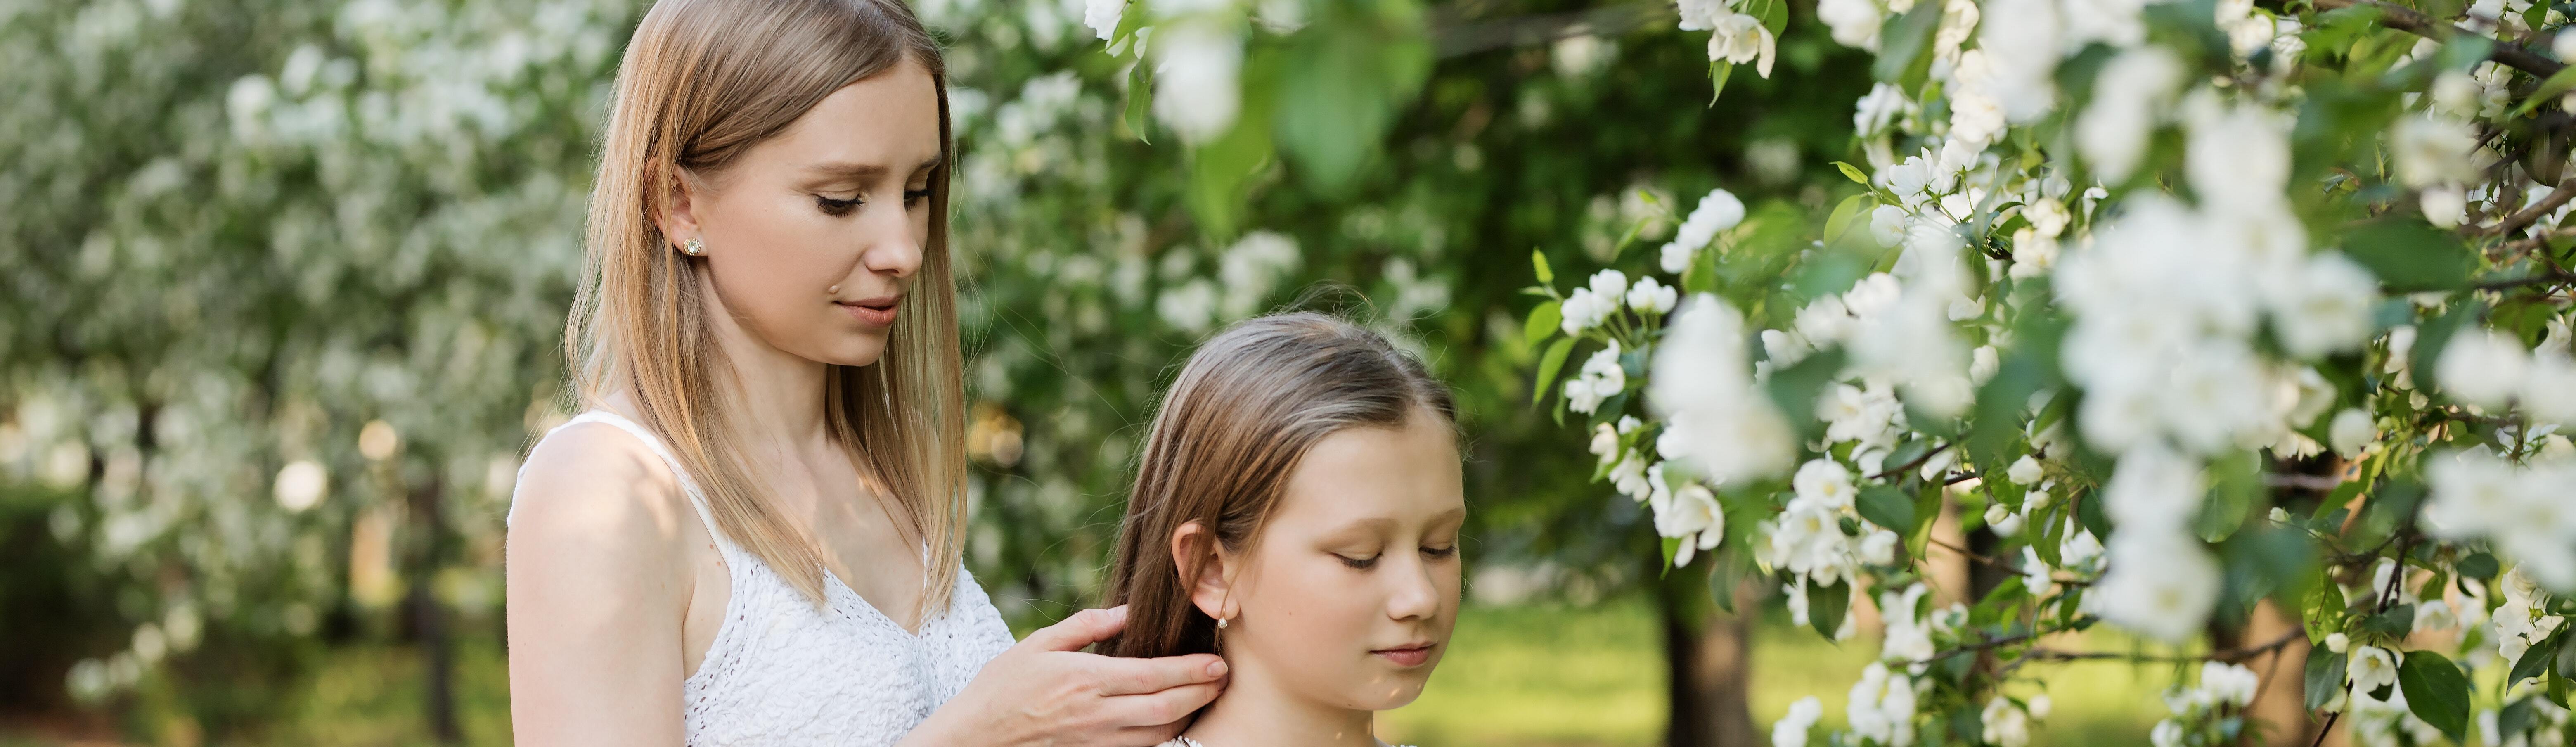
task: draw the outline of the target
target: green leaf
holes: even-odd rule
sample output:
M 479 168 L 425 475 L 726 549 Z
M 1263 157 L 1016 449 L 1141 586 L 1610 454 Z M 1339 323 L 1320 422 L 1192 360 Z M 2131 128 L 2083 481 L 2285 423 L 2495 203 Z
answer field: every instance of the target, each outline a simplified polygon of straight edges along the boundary
M 2380 218 L 2358 223 L 2346 233 L 2344 244 L 2346 254 L 2369 269 L 2389 290 L 2400 293 L 2453 289 L 2466 286 L 2479 261 L 2457 234 L 2434 227 L 2419 218 Z
M 1276 126 L 1280 143 L 1307 185 L 1330 197 L 1349 193 L 1369 156 L 1377 152 L 1399 109 L 1411 101 L 1431 68 L 1432 52 L 1425 35 L 1400 23 L 1386 23 L 1376 17 L 1313 24 L 1291 37 L 1280 79 Z
M 1944 4 L 1936 2 L 1917 2 L 1908 12 L 1886 19 L 1881 31 L 1881 53 L 1874 64 L 1873 73 L 1875 80 L 1897 84 L 1911 94 L 1928 74 L 1933 48 L 1931 41 L 1940 23 Z
M 1910 530 L 1914 523 L 1914 497 L 1899 489 L 1885 484 L 1874 484 L 1860 491 L 1856 506 L 1861 517 L 1878 526 L 1892 531 L 1903 532 Z
M 2394 638 L 2402 638 L 2411 632 L 2416 609 L 2414 604 L 2401 604 L 2392 607 L 2385 611 L 2365 617 L 2359 625 L 2362 630 Z
M 1745 14 L 1755 16 L 1764 28 L 1776 37 L 1785 32 L 1788 14 L 1785 0 L 1746 0 L 1741 7 Z
M 1131 67 L 1127 92 L 1128 98 L 1123 113 L 1123 118 L 1128 129 L 1141 142 L 1150 142 L 1149 134 L 1152 81 L 1151 64 L 1140 61 Z
M 2463 577 L 2484 580 L 2494 578 L 2499 571 L 2499 562 L 2494 556 L 2486 552 L 2472 552 L 2459 560 L 2455 567 L 2458 573 Z
M 1832 639 L 1838 631 L 1849 608 L 1851 589 L 1849 583 L 1838 583 L 1828 586 L 1810 586 L 1808 593 L 1810 626 L 1828 639 Z
M 2344 689 L 2347 665 L 2347 655 L 2318 648 L 2311 651 L 2306 664 L 2304 691 L 2306 708 L 2312 711 L 2321 709 Z
M 1524 336 L 1526 344 L 1534 346 L 1558 331 L 1562 321 L 1561 302 L 1551 299 L 1534 308 L 1527 318 L 1524 329 Z
M 1734 63 L 1721 59 L 1710 62 L 1709 75 L 1712 86 L 1712 92 L 1710 102 L 1711 107 L 1719 99 L 1726 84 L 1730 78 Z
M 2508 115 L 2507 119 L 2519 119 L 2544 102 L 2556 99 L 2559 95 L 2571 90 L 2576 90 L 2576 66 L 2569 66 L 2562 69 L 2544 81 L 2527 96 L 2522 104 L 2518 106 Z
M 1532 257 L 1537 281 L 1542 284 L 1553 284 L 1553 274 L 1549 264 L 1542 252 L 1534 249 L 1532 253 Z
M 2414 714 L 2455 741 L 2464 741 L 2470 710 L 2470 689 L 2468 681 L 2459 668 L 2444 655 L 2428 651 L 2412 651 L 2407 653 L 2399 669 L 2399 683 Z
M 1852 181 L 1866 187 L 1873 186 L 1868 176 L 1854 165 L 1841 161 L 1834 161 L 1833 165 L 1845 176 Z
M 1785 368 L 1775 369 L 1766 385 L 1766 391 L 1804 441 L 1821 435 L 1823 425 L 1815 415 L 1816 405 L 1823 388 L 1842 372 L 1846 354 L 1838 347 L 1814 353 Z
M 2547 674 L 2555 657 L 2558 646 L 2553 644 L 2565 635 L 2564 628 L 2561 631 L 2528 648 L 2523 656 L 2518 659 L 2510 671 L 2507 681 L 2508 686 L 2519 683 L 2525 680 Z
M 1555 380 L 1577 338 L 1567 337 L 1558 340 L 1545 351 L 1541 358 L 1537 375 L 1533 385 L 1532 404 L 1540 403 L 1554 387 Z

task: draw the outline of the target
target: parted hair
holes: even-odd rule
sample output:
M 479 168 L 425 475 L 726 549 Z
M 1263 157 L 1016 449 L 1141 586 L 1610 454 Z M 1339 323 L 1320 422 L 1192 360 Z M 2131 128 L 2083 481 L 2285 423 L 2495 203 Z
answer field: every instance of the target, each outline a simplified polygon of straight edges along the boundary
M 1350 428 L 1402 428 L 1412 418 L 1429 416 L 1452 428 L 1456 417 L 1453 396 L 1418 359 L 1378 334 L 1346 320 L 1318 313 L 1300 312 L 1254 318 L 1233 325 L 1206 341 L 1189 359 L 1164 397 L 1139 461 L 1110 577 L 1109 604 L 1130 606 L 1124 632 L 1099 646 L 1106 655 L 1145 658 L 1217 652 L 1215 621 L 1190 602 L 1208 547 L 1192 548 L 1190 568 L 1176 563 L 1171 543 L 1176 531 L 1195 521 L 1229 552 L 1245 552 L 1255 541 L 1303 456 L 1322 438 Z
M 657 224 L 679 179 L 708 185 L 752 148 L 778 135 L 833 92 L 909 62 L 927 70 L 937 91 L 941 164 L 929 177 L 930 224 L 922 267 L 902 303 L 882 359 L 867 368 L 833 366 L 825 382 L 826 427 L 871 485 L 897 501 L 930 554 L 921 608 L 925 619 L 944 611 L 956 583 L 965 518 L 963 392 L 947 219 L 952 142 L 943 63 L 937 44 L 901 0 L 658 0 L 640 21 L 618 69 L 588 216 L 585 267 L 566 332 L 577 397 L 590 408 L 619 392 L 630 392 L 645 425 L 663 437 L 705 497 L 718 530 L 753 553 L 818 606 L 824 598 L 824 566 L 816 541 L 779 511 L 737 445 L 745 424 L 722 400 L 720 382 L 732 374 L 713 336 L 714 320 L 699 294 L 704 263 L 679 253 Z

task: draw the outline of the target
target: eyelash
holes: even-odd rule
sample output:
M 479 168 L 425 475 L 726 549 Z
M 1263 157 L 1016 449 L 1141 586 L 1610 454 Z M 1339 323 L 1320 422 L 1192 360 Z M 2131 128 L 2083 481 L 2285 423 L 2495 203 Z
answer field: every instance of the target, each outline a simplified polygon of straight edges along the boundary
M 1379 558 L 1378 556 L 1358 559 L 1337 555 L 1343 564 L 1353 569 L 1366 570 L 1374 567 Z M 1435 559 L 1445 559 L 1456 555 L 1458 548 L 1454 546 L 1439 548 L 1426 547 L 1421 549 L 1425 554 Z
M 857 198 L 845 199 L 836 199 L 816 194 L 817 208 L 825 214 L 836 217 L 846 215 L 864 204 L 864 200 Z M 904 190 L 903 197 L 907 206 L 917 206 L 931 194 L 930 190 Z

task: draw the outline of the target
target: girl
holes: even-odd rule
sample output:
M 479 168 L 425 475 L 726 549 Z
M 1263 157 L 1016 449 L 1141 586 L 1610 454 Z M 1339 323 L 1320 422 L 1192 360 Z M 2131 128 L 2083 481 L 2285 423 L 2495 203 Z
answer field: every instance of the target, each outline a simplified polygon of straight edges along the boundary
M 1412 702 L 1445 652 L 1460 600 L 1458 537 L 1465 515 L 1452 397 L 1416 359 L 1349 321 L 1300 312 L 1245 321 L 1214 337 L 1191 357 L 1162 405 L 1142 457 L 1111 579 L 1111 600 L 1131 609 L 1128 628 L 1103 648 L 1115 656 L 1159 657 L 1212 652 L 1224 655 L 1233 672 L 1230 687 L 1167 747 L 1374 747 L 1373 715 Z
M 513 732 L 519 745 L 1153 745 L 1179 732 L 1179 720 L 1215 696 L 1224 665 L 1211 655 L 1138 662 L 1076 652 L 1119 629 L 1122 611 L 1089 611 L 1018 644 L 960 559 L 964 524 L 961 381 L 947 226 L 950 131 L 940 51 L 900 0 L 661 0 L 642 19 L 620 65 L 591 206 L 587 262 L 567 341 L 584 414 L 546 435 L 524 465 L 505 550 Z

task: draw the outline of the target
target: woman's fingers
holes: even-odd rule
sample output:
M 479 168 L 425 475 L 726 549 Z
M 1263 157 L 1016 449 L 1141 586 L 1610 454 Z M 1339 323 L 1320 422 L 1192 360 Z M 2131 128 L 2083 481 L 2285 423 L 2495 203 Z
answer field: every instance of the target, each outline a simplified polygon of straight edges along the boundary
M 1049 651 L 1076 651 L 1117 634 L 1123 629 L 1127 619 L 1127 606 L 1121 605 L 1107 609 L 1085 609 L 1058 623 L 1031 633 L 1021 644 Z
M 1135 659 L 1098 656 L 1090 669 L 1100 678 L 1101 694 L 1109 696 L 1131 696 L 1161 693 L 1175 688 L 1217 682 L 1227 673 L 1227 664 L 1213 653 L 1148 659 Z
M 1209 682 L 1180 686 L 1149 694 L 1115 696 L 1108 699 L 1103 705 L 1111 723 L 1123 724 L 1132 727 L 1171 727 L 1175 734 L 1191 715 L 1215 699 L 1222 692 L 1222 682 Z

